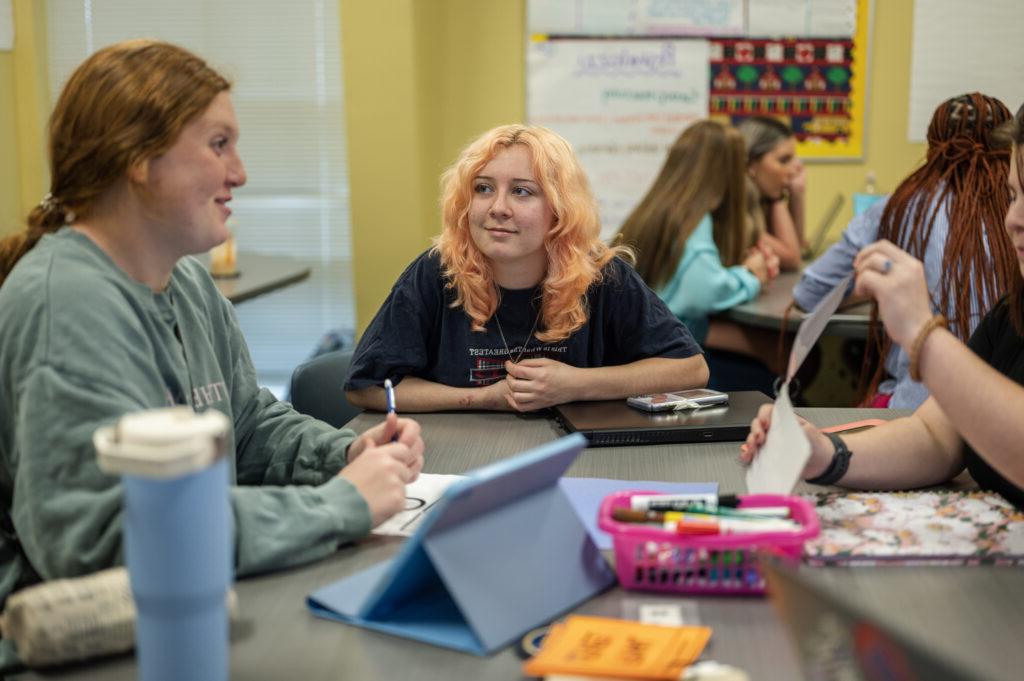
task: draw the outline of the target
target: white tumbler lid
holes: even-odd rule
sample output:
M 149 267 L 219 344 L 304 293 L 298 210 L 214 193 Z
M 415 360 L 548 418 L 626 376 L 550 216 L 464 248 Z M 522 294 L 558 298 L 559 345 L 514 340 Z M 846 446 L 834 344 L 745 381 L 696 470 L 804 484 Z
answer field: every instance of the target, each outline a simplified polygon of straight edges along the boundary
M 198 415 L 188 406 L 178 406 L 137 412 L 123 416 L 115 424 L 97 429 L 93 437 L 100 469 L 111 475 L 129 475 L 159 479 L 175 478 L 204 469 L 214 462 L 223 452 L 226 434 L 230 425 L 226 415 L 212 408 Z

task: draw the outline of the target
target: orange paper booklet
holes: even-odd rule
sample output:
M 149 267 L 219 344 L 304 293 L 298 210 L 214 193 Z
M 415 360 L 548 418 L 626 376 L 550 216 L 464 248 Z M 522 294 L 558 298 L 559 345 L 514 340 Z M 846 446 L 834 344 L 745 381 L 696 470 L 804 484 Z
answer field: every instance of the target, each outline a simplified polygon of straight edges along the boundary
M 543 676 L 549 674 L 563 674 L 604 676 L 673 681 L 679 678 L 684 668 L 696 661 L 711 636 L 711 628 L 698 626 L 668 627 L 618 619 L 582 616 L 570 616 L 562 623 L 553 625 L 538 654 L 524 664 L 524 672 L 531 676 Z

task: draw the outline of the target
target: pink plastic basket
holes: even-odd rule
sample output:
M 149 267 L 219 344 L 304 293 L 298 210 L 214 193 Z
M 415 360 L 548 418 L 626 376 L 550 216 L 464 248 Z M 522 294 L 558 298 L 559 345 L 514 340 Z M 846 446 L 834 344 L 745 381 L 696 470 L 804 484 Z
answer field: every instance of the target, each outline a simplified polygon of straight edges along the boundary
M 649 525 L 614 521 L 611 512 L 616 508 L 629 508 L 633 494 L 657 494 L 657 492 L 627 491 L 609 495 L 602 501 L 597 525 L 613 537 L 618 579 L 623 588 L 667 592 L 748 595 L 765 593 L 765 580 L 757 558 L 758 552 L 770 552 L 800 559 L 803 543 L 819 534 L 819 523 L 815 510 L 809 502 L 799 497 L 778 495 L 748 495 L 741 497 L 739 508 L 771 506 L 786 506 L 790 508 L 790 517 L 804 527 L 800 532 L 774 532 L 708 535 L 681 535 Z

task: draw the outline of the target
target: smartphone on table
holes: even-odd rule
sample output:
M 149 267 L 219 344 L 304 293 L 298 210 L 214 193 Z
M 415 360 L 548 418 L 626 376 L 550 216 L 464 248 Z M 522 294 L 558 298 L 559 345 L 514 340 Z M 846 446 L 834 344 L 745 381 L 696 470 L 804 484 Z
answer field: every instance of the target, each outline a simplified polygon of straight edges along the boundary
M 693 389 L 678 391 L 636 396 L 627 398 L 628 405 L 643 411 L 654 412 L 671 411 L 681 408 L 698 408 L 728 403 L 729 398 L 727 393 L 717 391 L 709 389 Z

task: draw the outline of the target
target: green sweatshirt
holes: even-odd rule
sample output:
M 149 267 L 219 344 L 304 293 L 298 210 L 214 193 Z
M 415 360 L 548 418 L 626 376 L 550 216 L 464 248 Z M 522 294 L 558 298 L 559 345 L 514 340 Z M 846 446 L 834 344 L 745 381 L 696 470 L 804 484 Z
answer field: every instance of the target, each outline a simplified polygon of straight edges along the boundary
M 0 603 L 14 590 L 35 581 L 86 574 L 122 562 L 120 480 L 100 472 L 91 438 L 96 428 L 132 411 L 189 403 L 198 412 L 214 407 L 232 421 L 233 475 L 237 485 L 231 489 L 238 575 L 244 575 L 312 561 L 332 553 L 341 544 L 368 533 L 371 517 L 364 499 L 349 482 L 336 476 L 355 434 L 303 416 L 257 385 L 254 369 L 232 307 L 219 293 L 202 265 L 190 257 L 178 262 L 167 290 L 157 294 L 127 276 L 87 236 L 67 228 L 45 237 L 19 263 L 0 289 L 0 572 Z

